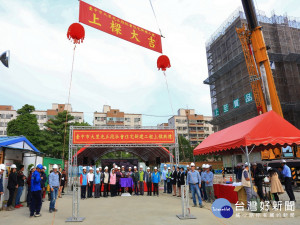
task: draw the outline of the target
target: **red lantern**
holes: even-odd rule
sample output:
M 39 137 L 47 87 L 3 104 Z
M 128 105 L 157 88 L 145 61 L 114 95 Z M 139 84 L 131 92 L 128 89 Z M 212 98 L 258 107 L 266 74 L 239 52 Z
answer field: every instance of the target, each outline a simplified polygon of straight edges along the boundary
M 166 69 L 171 67 L 169 58 L 165 55 L 161 55 L 161 57 L 160 55 L 157 61 L 157 64 L 158 70 L 166 71 Z
M 85 32 L 84 28 L 81 24 L 77 23 L 74 23 L 70 25 L 68 29 L 67 36 L 69 40 L 73 39 L 74 44 L 80 44 L 81 41 L 82 43 L 85 36 Z

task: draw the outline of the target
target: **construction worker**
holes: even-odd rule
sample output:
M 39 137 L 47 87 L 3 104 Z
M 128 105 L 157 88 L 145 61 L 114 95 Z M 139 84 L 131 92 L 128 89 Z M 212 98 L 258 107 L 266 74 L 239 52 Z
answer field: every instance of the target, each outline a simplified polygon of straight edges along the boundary
M 176 197 L 181 197 L 181 172 L 179 166 L 177 167 L 177 171 L 176 175 L 177 173 L 176 181 L 178 189 L 178 196 Z
M 281 160 L 282 174 L 284 178 L 285 185 L 285 189 L 290 199 L 290 201 L 295 201 L 295 198 L 292 187 L 292 181 L 291 170 L 286 164 L 286 160 L 283 159 Z
M 114 167 L 111 171 L 109 183 L 110 185 L 111 197 L 115 197 L 116 195 L 116 175 Z
M 103 197 L 107 197 L 108 195 L 108 187 L 110 179 L 110 173 L 108 172 L 108 168 L 107 165 L 104 169 L 103 177 L 103 181 L 104 187 Z
M 3 181 L 3 176 L 4 176 L 3 174 L 6 169 L 5 165 L 4 164 L 0 164 L 0 202 L 3 194 L 4 194 Z
M 92 198 L 93 187 L 94 183 L 94 176 L 93 169 L 94 171 L 93 167 L 90 167 L 89 169 L 89 173 L 87 175 L 88 191 L 88 196 L 86 197 L 91 198 Z
M 242 180 L 241 178 L 242 185 L 244 188 L 246 192 L 247 197 L 247 201 L 248 207 L 249 208 L 251 198 L 255 195 L 256 195 L 254 191 L 254 190 L 251 189 L 251 187 L 249 172 L 249 166 L 247 162 L 244 165 L 244 169 L 242 173 Z M 254 180 L 252 177 L 251 179 Z
M 120 195 L 120 187 L 121 189 L 120 184 L 120 179 L 122 176 L 120 169 L 120 167 L 118 167 L 116 173 L 116 191 L 117 195 Z
M 54 164 L 53 167 L 53 172 L 50 173 L 49 178 L 49 182 L 51 194 L 51 200 L 49 206 L 49 211 L 51 214 L 54 210 L 55 213 L 57 210 L 55 207 L 55 205 L 59 190 L 60 186 L 60 182 L 58 169 L 58 165 Z
M 134 166 L 134 173 L 133 171 L 132 176 L 134 184 L 134 189 L 135 195 L 138 195 L 138 187 L 139 175 L 139 171 L 138 173 L 137 168 L 138 167 Z
M 125 168 L 123 165 L 121 168 L 120 174 L 121 172 L 121 178 L 125 178 L 126 176 Z M 124 193 L 124 187 L 121 187 L 121 192 Z
M 164 168 L 162 172 L 162 178 L 164 182 L 164 192 L 162 193 L 166 193 L 167 189 L 167 181 L 166 174 L 168 173 L 167 166 L 168 165 L 164 164 Z
M 152 189 L 152 176 L 150 170 L 149 166 L 148 168 L 147 166 L 147 171 L 145 173 L 145 180 L 147 187 L 147 196 L 151 196 L 152 194 L 151 195 Z
M 158 185 L 160 181 L 161 181 L 159 172 L 157 171 L 157 167 L 154 167 L 154 172 L 152 174 L 153 190 L 154 188 L 153 193 L 154 197 L 156 193 L 158 198 L 159 194 L 159 190 Z
M 99 170 L 99 168 L 97 168 L 96 171 L 94 179 L 95 183 L 95 190 L 94 197 L 96 198 L 100 198 L 100 188 L 101 178 L 101 174 Z
M 27 193 L 27 207 L 30 207 L 31 199 L 31 177 L 35 169 L 35 168 L 33 165 L 30 169 L 30 172 L 27 178 L 27 190 L 28 188 Z
M 101 165 L 99 168 L 99 173 L 101 174 L 100 185 L 100 198 L 102 196 L 101 191 L 102 191 L 103 179 L 103 173 Z
M 81 189 L 81 199 L 85 199 L 86 197 L 87 182 L 87 178 L 86 167 L 83 167 L 82 169 L 83 171 L 80 177 Z
M 215 201 L 213 185 L 213 180 L 214 176 L 212 172 L 211 171 L 211 167 L 210 165 L 206 165 L 206 171 L 204 173 L 203 177 L 205 184 L 205 188 L 208 200 L 206 200 L 210 203 L 213 203 Z
M 201 196 L 200 196 L 201 178 L 199 172 L 195 170 L 195 164 L 193 163 L 191 163 L 191 171 L 189 171 L 187 177 L 187 181 L 191 188 L 193 200 L 194 205 L 192 206 L 195 207 L 197 206 L 196 199 L 195 195 L 197 195 L 199 204 L 200 209 L 201 208 L 203 207 L 202 202 Z
M 31 179 L 31 196 L 30 213 L 30 217 L 36 216 L 34 217 L 39 217 L 41 216 L 40 212 L 42 204 L 42 201 L 41 196 L 42 198 L 41 189 L 41 178 L 40 173 L 43 168 L 42 164 L 38 164 L 36 167 L 36 169 L 33 173 Z
M 138 180 L 139 186 L 140 195 L 144 195 L 144 186 L 145 176 L 145 172 L 143 171 L 143 167 L 144 166 L 140 165 L 139 178 L 139 182 Z
M 205 187 L 206 185 L 205 186 L 204 176 L 206 172 L 206 170 L 207 164 L 203 164 L 202 167 L 202 172 L 200 173 L 201 179 L 201 188 L 200 188 L 202 199 L 205 201 L 207 201 L 207 196 Z
M 127 174 L 126 172 L 126 177 L 129 178 L 129 177 L 132 178 L 132 174 L 133 174 L 131 170 L 133 169 L 130 167 L 129 168 Z M 128 187 L 128 191 L 130 194 L 131 196 L 132 194 L 132 187 Z
M 11 168 L 11 170 L 9 174 L 8 181 L 8 185 L 7 187 L 9 191 L 9 196 L 7 204 L 7 208 L 9 212 L 10 211 L 14 209 L 15 201 L 14 197 L 15 195 L 16 190 L 18 189 L 17 174 L 16 172 L 17 168 L 15 164 L 12 164 L 10 168 Z
M 15 208 L 19 208 L 24 206 L 20 203 L 20 199 L 23 192 L 24 186 L 25 181 L 26 177 L 23 172 L 24 170 L 24 165 L 20 165 L 19 170 L 17 174 L 18 189 L 16 190 L 17 192 L 15 202 Z
M 41 174 L 41 185 L 42 191 L 41 189 L 42 197 L 42 202 L 44 202 L 44 200 L 43 200 L 45 197 L 46 192 L 46 188 L 45 185 L 47 180 L 47 176 L 45 172 L 45 171 L 47 168 L 45 165 L 41 171 L 40 176 Z
M 168 171 L 166 175 L 167 183 L 167 193 L 170 194 L 172 193 L 172 188 L 171 177 L 171 173 L 172 175 L 170 167 L 168 167 Z

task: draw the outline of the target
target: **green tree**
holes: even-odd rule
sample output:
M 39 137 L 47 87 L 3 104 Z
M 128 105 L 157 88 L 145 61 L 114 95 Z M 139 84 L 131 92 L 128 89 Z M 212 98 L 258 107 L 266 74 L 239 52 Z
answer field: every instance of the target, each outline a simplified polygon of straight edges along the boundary
M 31 114 L 35 109 L 35 107 L 31 105 L 25 104 L 21 109 L 17 110 L 18 115 L 19 114 L 17 118 L 8 122 L 7 129 L 7 135 L 10 136 L 18 136 L 22 135 L 26 137 L 30 142 L 38 148 L 40 144 L 40 135 L 41 133 L 38 124 L 36 116 L 37 115 Z
M 68 155 L 69 133 L 69 129 L 71 125 L 80 126 L 90 126 L 89 124 L 85 122 L 81 123 L 77 122 L 73 123 L 69 123 L 75 118 L 73 116 L 68 113 L 68 115 L 67 116 L 67 111 L 64 111 L 59 113 L 55 117 L 51 119 L 46 123 L 43 125 L 47 128 L 46 129 L 42 131 L 41 140 L 42 143 L 41 150 L 49 156 L 57 158 L 62 158 L 67 159 Z

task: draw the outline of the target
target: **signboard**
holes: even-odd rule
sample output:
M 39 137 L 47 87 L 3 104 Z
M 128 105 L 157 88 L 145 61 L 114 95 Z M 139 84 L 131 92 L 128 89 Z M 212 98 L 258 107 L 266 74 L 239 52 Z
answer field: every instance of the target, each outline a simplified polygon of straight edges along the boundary
M 219 116 L 220 115 L 219 110 L 220 109 L 215 109 L 214 111 L 214 115 L 217 116 Z
M 246 94 L 245 93 L 244 99 L 245 97 L 245 102 L 248 103 L 252 101 L 253 101 L 253 97 L 251 92 Z
M 239 100 L 238 98 L 234 100 L 233 103 L 233 107 L 235 108 L 239 108 L 240 105 Z
M 133 130 L 127 129 L 125 130 L 73 130 L 73 144 L 156 144 L 175 143 L 175 130 Z
M 93 6 L 86 3 L 80 0 L 79 22 L 83 23 L 97 29 L 125 40 L 141 46 L 157 52 L 162 53 L 161 36 L 145 29 L 137 26 L 119 18 Z
M 229 106 L 230 105 L 226 104 L 224 105 L 223 106 L 223 112 L 225 113 L 229 111 Z

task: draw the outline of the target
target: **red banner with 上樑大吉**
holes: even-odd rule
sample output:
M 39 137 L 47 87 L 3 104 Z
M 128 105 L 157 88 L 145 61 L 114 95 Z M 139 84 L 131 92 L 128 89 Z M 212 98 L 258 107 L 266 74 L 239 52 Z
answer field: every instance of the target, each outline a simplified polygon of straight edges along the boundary
M 157 52 L 162 53 L 161 36 L 157 34 L 137 26 L 130 23 L 112 15 L 104 11 L 86 3 L 80 0 L 79 22 L 80 22 L 110 34 L 128 41 L 141 46 Z
M 73 144 L 171 144 L 175 143 L 175 130 L 130 130 L 132 129 L 124 130 L 109 130 L 103 129 L 105 130 L 73 130 Z

